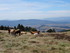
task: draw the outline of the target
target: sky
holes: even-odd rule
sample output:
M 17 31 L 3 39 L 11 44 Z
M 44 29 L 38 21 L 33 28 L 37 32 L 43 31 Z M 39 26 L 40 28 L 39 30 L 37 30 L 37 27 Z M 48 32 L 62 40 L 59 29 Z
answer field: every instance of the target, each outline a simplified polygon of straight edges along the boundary
M 0 20 L 13 20 L 26 19 L 43 19 L 47 18 L 60 17 L 70 17 L 70 0 L 0 0 Z

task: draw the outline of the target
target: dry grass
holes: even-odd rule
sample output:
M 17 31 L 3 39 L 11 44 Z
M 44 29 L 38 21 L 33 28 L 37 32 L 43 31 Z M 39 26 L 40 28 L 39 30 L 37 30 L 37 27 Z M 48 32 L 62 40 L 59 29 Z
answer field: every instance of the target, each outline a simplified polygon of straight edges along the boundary
M 43 34 L 46 36 L 40 36 L 39 34 L 39 36 L 28 34 L 30 33 L 26 34 L 22 34 L 21 36 L 16 36 L 16 37 L 8 34 L 7 32 L 3 33 L 0 33 L 0 53 L 70 53 L 70 41 L 62 39 L 54 39 L 54 36 L 50 36 L 47 34 Z M 69 35 L 69 32 L 68 33 Z M 66 34 L 67 34 L 67 33 L 66 32 Z M 51 33 L 51 35 L 52 35 L 52 34 Z

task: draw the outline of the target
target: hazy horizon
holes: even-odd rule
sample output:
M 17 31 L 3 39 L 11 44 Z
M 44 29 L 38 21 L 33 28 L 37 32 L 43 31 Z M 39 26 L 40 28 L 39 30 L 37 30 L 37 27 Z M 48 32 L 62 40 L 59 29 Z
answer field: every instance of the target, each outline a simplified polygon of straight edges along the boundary
M 30 19 L 42 19 L 56 17 L 70 17 L 70 6 L 69 8 L 70 4 L 70 0 L 1 0 L 0 3 L 0 20 L 18 20 L 25 19 L 23 20 Z

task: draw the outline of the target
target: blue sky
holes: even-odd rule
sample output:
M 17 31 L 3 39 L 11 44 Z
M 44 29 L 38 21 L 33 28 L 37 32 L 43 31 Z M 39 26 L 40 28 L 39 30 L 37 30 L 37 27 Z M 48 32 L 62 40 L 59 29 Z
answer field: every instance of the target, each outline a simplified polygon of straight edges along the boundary
M 43 19 L 47 18 L 60 17 L 70 17 L 70 0 L 0 0 L 0 20 L 13 20 L 26 19 Z

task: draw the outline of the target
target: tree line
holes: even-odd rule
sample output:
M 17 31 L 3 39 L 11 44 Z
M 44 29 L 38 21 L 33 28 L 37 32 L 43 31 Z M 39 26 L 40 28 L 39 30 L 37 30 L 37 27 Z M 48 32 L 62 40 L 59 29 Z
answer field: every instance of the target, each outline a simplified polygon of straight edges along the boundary
M 17 24 L 19 25 L 13 27 L 7 26 L 0 25 L 2 26 L 0 26 L 0 30 L 4 30 L 13 29 L 20 29 L 22 31 L 37 31 L 37 29 L 35 28 L 30 27 L 26 26 L 26 27 L 21 24 Z M 55 29 L 49 29 L 45 32 L 56 32 Z M 43 32 L 44 32 L 44 31 L 43 30 Z
M 4 30 L 13 29 L 20 29 L 22 31 L 37 31 L 37 29 L 35 28 L 26 26 L 26 27 L 21 24 L 17 24 L 19 25 L 13 27 L 7 26 L 0 25 L 2 26 L 0 26 L 0 30 Z

